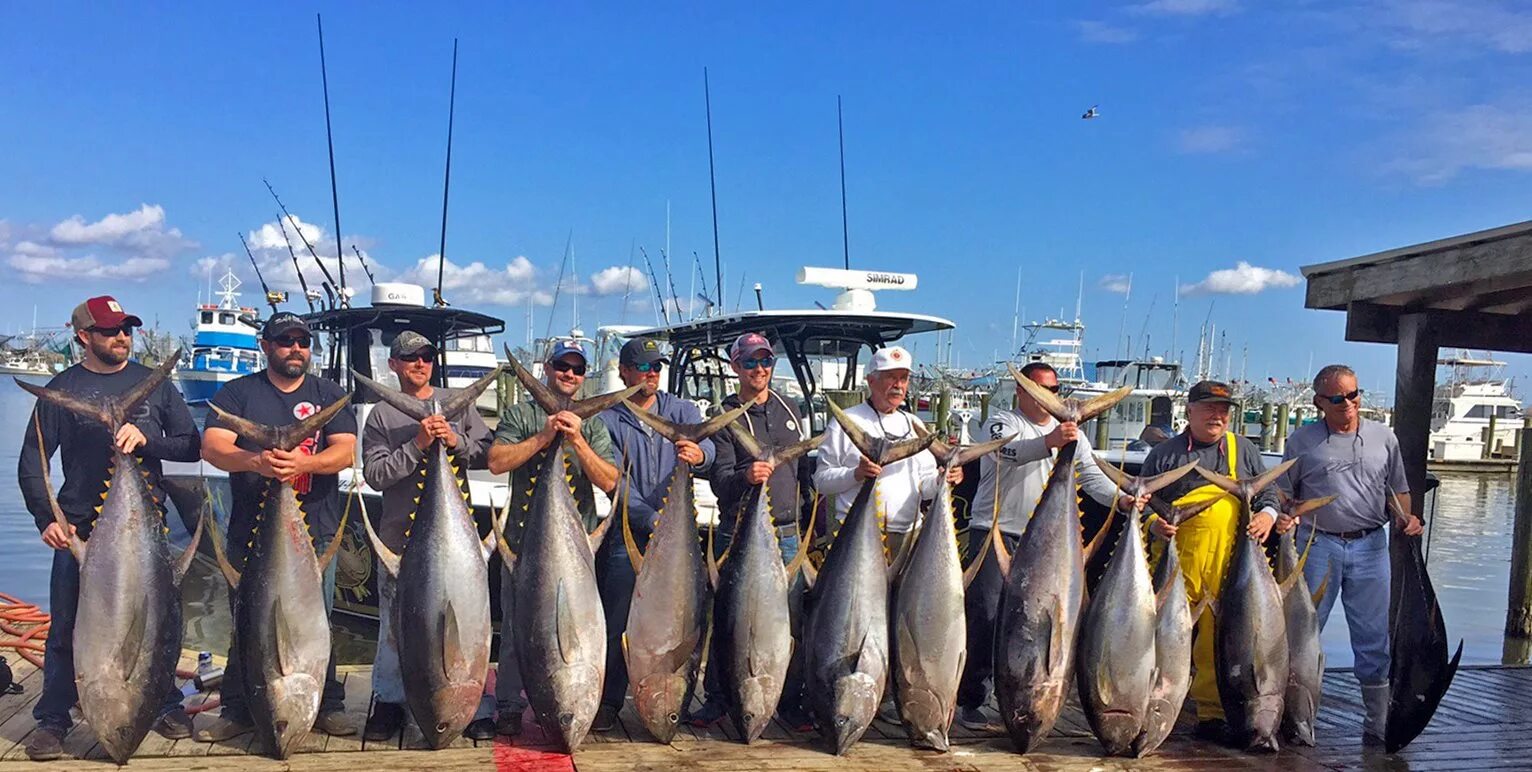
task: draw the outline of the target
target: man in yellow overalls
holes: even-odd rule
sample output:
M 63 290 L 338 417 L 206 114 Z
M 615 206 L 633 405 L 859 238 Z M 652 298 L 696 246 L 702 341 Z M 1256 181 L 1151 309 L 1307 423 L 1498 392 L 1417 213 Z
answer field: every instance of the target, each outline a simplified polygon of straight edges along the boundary
M 1215 500 L 1205 511 L 1177 526 L 1157 517 L 1151 517 L 1149 529 L 1162 538 L 1174 538 L 1190 602 L 1195 605 L 1204 597 L 1217 598 L 1235 543 L 1240 501 L 1199 476 L 1189 474 L 1156 494 L 1181 508 Z M 1187 430 L 1155 447 L 1145 459 L 1140 474 L 1150 476 L 1175 469 L 1194 460 L 1204 469 L 1238 479 L 1255 478 L 1266 470 L 1258 449 L 1248 440 L 1229 431 L 1232 391 L 1226 383 L 1202 380 L 1188 392 Z M 1190 693 L 1196 704 L 1198 736 L 1222 741 L 1228 732 L 1217 688 L 1214 661 L 1214 619 L 1211 609 L 1197 621 L 1192 653 L 1194 672 Z M 1278 500 L 1274 488 L 1258 493 L 1253 502 L 1256 511 L 1246 532 L 1253 538 L 1264 542 L 1276 521 Z

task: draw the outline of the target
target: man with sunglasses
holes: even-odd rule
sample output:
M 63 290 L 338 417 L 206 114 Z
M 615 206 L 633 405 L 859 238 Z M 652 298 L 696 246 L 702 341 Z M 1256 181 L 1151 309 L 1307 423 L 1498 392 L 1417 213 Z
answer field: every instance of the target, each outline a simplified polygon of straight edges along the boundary
M 222 425 L 214 413 L 207 417 L 202 446 L 202 459 L 229 473 L 231 504 L 226 540 L 228 558 L 236 568 L 243 566 L 265 489 L 275 481 L 290 481 L 304 510 L 316 553 L 321 553 L 337 535 L 341 509 L 337 473 L 353 464 L 357 429 L 354 412 L 344 408 L 318 432 L 292 451 L 261 448 Z M 264 323 L 259 344 L 268 361 L 266 369 L 230 381 L 217 392 L 211 403 L 228 414 L 269 426 L 283 426 L 303 420 L 347 394 L 337 383 L 308 372 L 314 336 L 302 318 L 289 312 L 276 312 Z M 199 742 L 217 742 L 253 731 L 245 696 L 246 686 L 234 651 L 240 644 L 240 629 L 231 633 L 230 654 L 224 676 L 220 719 L 194 735 Z M 344 688 L 336 676 L 332 654 L 315 728 L 332 735 L 349 735 L 356 732 L 355 724 L 343 714 Z M 337 561 L 332 561 L 322 575 L 327 619 L 332 611 Z
M 1079 489 L 1104 506 L 1116 505 L 1130 512 L 1135 500 L 1115 496 L 1116 489 L 1092 460 L 1092 447 L 1074 422 L 1060 423 L 1018 384 L 1015 389 L 1015 409 L 994 411 L 984 425 L 981 441 L 1013 436 L 1013 441 L 980 459 L 980 478 L 972 509 L 964 563 L 980 560 L 991 529 L 997 521 L 1006 546 L 1013 551 L 1041 496 L 1059 447 L 1076 441 L 1075 464 Z M 968 655 L 958 694 L 958 723 L 975 731 L 998 731 L 998 727 L 986 718 L 980 709 L 988 699 L 993 671 L 993 642 L 999 596 L 1004 582 L 996 560 L 985 560 L 965 593 Z M 1031 362 L 1021 368 L 1020 374 L 1057 395 L 1060 389 L 1056 370 L 1044 362 Z
M 183 399 L 170 383 L 162 383 L 113 436 L 102 424 L 40 399 L 25 426 L 18 464 L 18 481 L 26 504 L 46 545 L 54 550 L 49 587 L 51 627 L 47 642 L 41 694 L 32 711 L 37 726 L 27 739 L 26 752 L 33 760 L 52 760 L 62 756 L 61 742 L 72 726 L 71 708 L 77 700 L 73 645 L 79 589 L 79 565 L 68 548 L 71 535 L 89 538 L 108 478 L 113 447 L 138 457 L 161 501 L 165 495 L 158 491 L 162 460 L 189 462 L 198 459 L 199 440 L 197 428 Z M 82 361 L 62 371 L 46 384 L 48 388 L 92 400 L 121 395 L 141 383 L 151 369 L 130 360 L 133 330 L 142 324 L 139 317 L 125 313 L 114 298 L 105 296 L 91 298 L 74 309 L 71 323 L 84 355 Z M 170 740 L 190 737 L 192 722 L 182 708 L 180 691 L 171 690 L 152 729 Z M 65 475 L 56 500 L 70 525 L 67 531 L 55 522 L 42 465 L 57 449 Z M 37 434 L 40 428 L 44 444 L 40 455 Z
M 473 406 L 451 419 L 438 414 L 416 421 L 385 402 L 377 402 L 369 414 L 363 430 L 363 476 L 369 486 L 382 492 L 382 510 L 376 521 L 378 536 L 396 554 L 402 553 L 419 492 L 420 471 L 427 449 L 438 439 L 449 449 L 463 475 L 471 468 L 483 468 L 492 437 L 489 429 Z M 405 696 L 396 638 L 391 619 L 396 580 L 378 569 L 379 614 L 378 637 L 372 680 L 375 702 L 362 734 L 367 741 L 384 741 L 398 733 L 405 719 Z M 400 391 L 423 402 L 430 400 L 447 401 L 456 391 L 431 385 L 438 351 L 428 338 L 413 331 L 400 331 L 390 346 L 388 367 L 397 377 Z M 493 699 L 487 695 L 463 735 L 474 740 L 494 739 Z
M 645 548 L 657 520 L 668 483 L 678 463 L 690 464 L 696 474 L 705 475 L 712 469 L 716 449 L 711 438 L 698 443 L 684 440 L 674 445 L 636 417 L 628 404 L 675 423 L 699 423 L 703 418 L 695 403 L 660 390 L 663 368 L 668 362 L 657 339 L 638 338 L 628 341 L 619 352 L 619 374 L 626 387 L 641 387 L 627 402 L 604 411 L 597 417 L 610 431 L 618 455 L 626 466 L 621 497 L 639 549 Z M 608 638 L 606 674 L 600 708 L 591 727 L 598 732 L 612 729 L 626 697 L 628 677 L 621 641 L 626 625 L 636 576 L 622 538 L 607 537 L 603 542 L 596 557 L 597 580 L 602 599 Z M 612 516 L 623 516 L 614 508 Z
M 610 495 L 618 480 L 611 435 L 602 420 L 584 420 L 568 410 L 550 416 L 530 397 L 503 410 L 488 455 L 488 469 L 495 475 L 511 472 L 509 491 L 509 520 L 505 537 L 513 550 L 519 549 L 524 519 L 530 507 L 535 477 L 546 458 L 548 446 L 558 437 L 563 437 L 562 449 L 570 461 L 572 493 L 587 532 L 593 531 L 598 522 L 594 497 L 594 488 Z M 523 712 L 527 708 L 513 635 L 502 635 L 497 660 L 496 697 L 498 717 L 495 729 L 499 734 L 514 736 L 521 734 Z M 563 340 L 554 342 L 543 364 L 543 380 L 553 391 L 568 397 L 576 397 L 586 380 L 588 358 L 579 341 Z M 512 618 L 511 605 L 514 599 L 510 572 L 502 566 L 500 595 L 504 621 Z M 620 543 L 621 538 L 605 540 Z
M 806 453 L 791 465 L 775 467 L 750 455 L 731 431 L 723 431 L 712 437 L 716 451 L 711 483 L 718 502 L 719 524 L 714 536 L 714 556 L 722 556 L 730 545 L 746 495 L 753 486 L 764 484 L 784 564 L 791 561 L 800 547 L 799 520 L 811 499 L 813 462 Z M 795 405 L 770 388 L 776 359 L 771 343 L 759 332 L 742 334 L 729 348 L 730 365 L 739 380 L 739 391 L 722 399 L 724 411 L 751 404 L 736 425 L 754 437 L 762 448 L 785 448 L 806 438 L 807 430 Z M 813 727 L 801 705 L 802 684 L 796 671 L 800 658 L 795 655 L 779 705 L 778 715 L 792 729 L 806 731 Z M 726 711 L 719 684 L 709 678 L 706 703 L 689 718 L 694 725 L 705 726 L 722 719 Z M 802 600 L 795 591 L 791 602 L 792 623 L 796 631 Z M 801 592 L 802 578 L 796 578 L 794 589 Z
M 1303 573 L 1311 592 L 1327 581 L 1327 590 L 1318 602 L 1317 615 L 1322 631 L 1338 597 L 1343 601 L 1354 659 L 1354 671 L 1362 691 L 1364 741 L 1382 741 L 1388 708 L 1390 659 L 1389 620 L 1391 567 L 1387 528 L 1390 518 L 1386 497 L 1393 496 L 1400 512 L 1411 512 L 1409 489 L 1397 438 L 1387 426 L 1360 418 L 1361 393 L 1354 370 L 1344 365 L 1329 365 L 1320 370 L 1313 380 L 1314 400 L 1324 420 L 1299 427 L 1288 439 L 1283 458 L 1298 460 L 1279 482 L 1285 492 L 1300 500 L 1336 495 L 1335 501 L 1315 511 L 1304 523 L 1285 515 L 1278 522 L 1279 533 L 1299 524 L 1296 537 L 1300 545 L 1313 541 Z M 1406 536 L 1417 536 L 1423 531 L 1420 518 L 1412 513 L 1396 523 Z

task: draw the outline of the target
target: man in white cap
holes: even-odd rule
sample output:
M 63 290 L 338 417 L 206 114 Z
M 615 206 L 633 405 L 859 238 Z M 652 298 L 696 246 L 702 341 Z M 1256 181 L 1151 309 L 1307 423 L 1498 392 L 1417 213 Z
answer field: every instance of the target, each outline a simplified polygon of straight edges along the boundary
M 837 523 L 844 519 L 863 481 L 876 477 L 879 497 L 883 510 L 887 546 L 891 554 L 896 554 L 918 517 L 921 500 L 934 498 L 938 481 L 939 469 L 934 456 L 926 451 L 885 466 L 880 466 L 861 454 L 837 422 L 830 421 L 820 449 L 814 479 L 817 491 L 831 498 L 832 515 Z M 912 413 L 900 411 L 907 396 L 913 359 L 907 350 L 897 345 L 875 351 L 867 372 L 868 400 L 843 412 L 871 437 L 897 441 L 912 438 L 925 429 L 923 422 Z M 962 467 L 953 467 L 948 480 L 956 485 L 962 481 Z

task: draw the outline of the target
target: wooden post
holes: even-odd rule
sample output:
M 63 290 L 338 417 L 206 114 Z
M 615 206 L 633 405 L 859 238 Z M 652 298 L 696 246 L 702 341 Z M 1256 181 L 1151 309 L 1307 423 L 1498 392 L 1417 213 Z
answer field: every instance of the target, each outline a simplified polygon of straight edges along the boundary
M 1273 450 L 1276 452 L 1285 452 L 1285 443 L 1288 432 L 1289 409 L 1289 405 L 1283 403 L 1277 407 L 1277 423 L 1275 433 Z
M 1274 412 L 1272 404 L 1268 402 L 1262 406 L 1261 425 L 1261 448 L 1263 451 L 1270 452 L 1274 445 L 1275 434 L 1273 422 Z
M 1395 405 L 1395 428 L 1411 494 L 1413 512 L 1424 513 L 1424 492 L 1426 488 L 1426 467 L 1438 348 L 1435 331 L 1429 323 L 1429 315 L 1425 313 L 1401 314 L 1398 323 L 1398 338 Z
M 1093 419 L 1095 423 L 1094 440 L 1094 447 L 1104 450 L 1108 447 L 1110 438 L 1110 415 L 1112 411 L 1108 410 Z
M 1505 630 L 1507 635 L 1523 638 L 1532 637 L 1532 417 L 1527 417 L 1517 442 L 1520 456 L 1517 477 L 1508 606 Z
M 1497 417 L 1495 413 L 1491 413 L 1484 443 L 1482 454 L 1482 458 L 1489 459 L 1496 457 L 1494 444 L 1497 430 Z

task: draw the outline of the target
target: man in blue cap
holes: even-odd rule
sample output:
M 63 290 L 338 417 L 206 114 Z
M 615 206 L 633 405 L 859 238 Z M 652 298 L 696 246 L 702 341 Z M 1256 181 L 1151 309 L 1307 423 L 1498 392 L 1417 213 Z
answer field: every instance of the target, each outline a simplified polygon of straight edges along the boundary
M 531 398 L 507 407 L 502 413 L 488 456 L 488 468 L 492 474 L 510 473 L 510 512 L 505 537 L 512 550 L 519 550 L 525 516 L 529 508 L 534 477 L 544 462 L 549 444 L 562 435 L 564 452 L 573 456 L 569 468 L 574 498 L 587 532 L 594 530 L 597 520 L 593 490 L 598 488 L 610 496 L 619 478 L 607 425 L 600 420 L 585 420 L 566 410 L 550 416 Z M 496 699 L 498 710 L 496 732 L 513 737 L 521 732 L 522 715 L 527 707 L 513 635 L 502 634 L 497 662 Z M 585 382 L 588 361 L 581 343 L 571 340 L 556 341 L 544 363 L 543 380 L 552 390 L 567 397 L 575 397 Z M 510 572 L 501 568 L 501 592 L 502 620 L 511 620 L 514 595 Z

